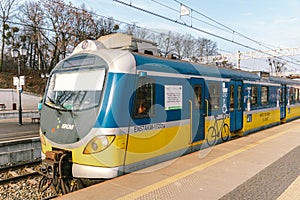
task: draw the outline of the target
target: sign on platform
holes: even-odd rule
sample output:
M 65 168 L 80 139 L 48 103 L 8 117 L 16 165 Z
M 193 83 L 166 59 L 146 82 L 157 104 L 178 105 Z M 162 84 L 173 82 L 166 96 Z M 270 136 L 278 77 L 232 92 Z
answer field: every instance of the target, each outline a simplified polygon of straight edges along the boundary
M 18 82 L 18 77 L 13 77 L 13 84 L 14 86 L 18 86 L 19 84 L 18 85 L 19 80 Z
M 25 85 L 25 76 L 20 76 L 20 85 Z
M 19 78 L 17 77 L 13 77 L 13 85 L 16 86 L 16 87 L 18 91 L 22 91 L 22 86 L 25 85 L 25 76 L 20 76 Z

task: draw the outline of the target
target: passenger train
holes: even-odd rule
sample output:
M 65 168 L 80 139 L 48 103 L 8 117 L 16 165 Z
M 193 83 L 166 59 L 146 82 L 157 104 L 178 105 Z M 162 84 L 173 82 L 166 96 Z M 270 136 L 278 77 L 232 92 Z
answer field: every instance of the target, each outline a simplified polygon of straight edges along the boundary
M 41 172 L 44 176 L 39 187 L 43 190 L 51 184 L 56 186 L 58 192 L 66 193 L 72 190 L 74 180 L 89 179 L 110 179 L 161 162 L 228 140 L 233 137 L 242 136 L 263 129 L 299 118 L 300 114 L 300 82 L 289 79 L 271 76 L 264 72 L 250 72 L 159 57 L 154 43 L 129 36 L 120 34 L 114 34 L 102 37 L 95 41 L 88 40 L 84 41 L 77 46 L 71 56 L 63 60 L 52 70 L 46 89 L 41 112 L 40 129 L 43 162 L 41 168 Z

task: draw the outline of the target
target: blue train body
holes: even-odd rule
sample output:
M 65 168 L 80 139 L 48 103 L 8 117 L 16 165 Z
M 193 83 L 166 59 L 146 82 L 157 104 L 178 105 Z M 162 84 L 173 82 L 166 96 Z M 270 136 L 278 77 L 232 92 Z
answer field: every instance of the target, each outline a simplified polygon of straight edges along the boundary
M 66 155 L 68 162 L 63 159 L 54 162 L 66 162 L 69 167 L 69 177 L 82 178 L 111 178 L 149 166 L 220 142 L 229 140 L 232 136 L 242 136 L 251 132 L 299 118 L 300 114 L 299 82 L 283 78 L 273 77 L 265 73 L 256 73 L 213 66 L 209 66 L 136 53 L 124 50 L 112 49 L 106 49 L 101 41 L 86 41 L 80 44 L 71 56 L 60 63 L 52 72 L 47 88 L 41 113 L 41 128 L 42 154 L 52 171 L 56 169 L 54 164 L 50 164 L 51 155 Z M 46 169 L 45 176 L 50 176 Z

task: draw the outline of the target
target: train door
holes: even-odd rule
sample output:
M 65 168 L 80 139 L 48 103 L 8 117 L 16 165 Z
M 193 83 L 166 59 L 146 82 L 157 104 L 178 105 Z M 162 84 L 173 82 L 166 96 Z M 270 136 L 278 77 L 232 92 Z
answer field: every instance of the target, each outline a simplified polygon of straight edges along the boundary
M 243 85 L 242 81 L 231 80 L 229 84 L 229 95 L 230 95 L 229 99 L 230 103 L 230 110 L 229 108 L 230 116 L 230 131 L 233 132 L 240 130 L 243 126 Z
M 191 120 L 192 120 L 191 124 L 192 128 L 191 129 L 192 133 L 192 138 L 191 143 L 196 142 L 202 140 L 204 140 L 205 136 L 204 130 L 205 122 L 205 105 L 204 101 L 205 95 L 205 83 L 203 79 L 193 78 L 191 80 L 192 91 L 191 94 L 191 102 L 190 100 L 191 108 Z
M 281 89 L 279 90 L 280 92 L 279 96 L 280 100 L 279 98 L 280 112 L 280 119 L 282 119 L 286 118 L 286 90 L 287 92 L 286 87 L 286 85 L 281 85 Z

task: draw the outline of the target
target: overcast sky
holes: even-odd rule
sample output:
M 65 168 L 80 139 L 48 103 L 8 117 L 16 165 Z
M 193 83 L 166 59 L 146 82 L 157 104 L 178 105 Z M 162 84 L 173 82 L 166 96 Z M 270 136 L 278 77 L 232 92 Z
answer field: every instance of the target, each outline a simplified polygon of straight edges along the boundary
M 195 19 L 191 20 L 191 16 L 184 16 L 180 18 L 180 4 L 173 0 L 121 0 L 123 1 L 150 11 L 187 24 L 208 32 L 251 47 L 264 50 L 263 46 L 240 37 L 237 33 L 221 30 L 225 28 L 205 18 L 200 14 L 203 14 L 228 27 L 235 31 L 263 44 L 267 44 L 273 48 L 285 48 L 300 47 L 300 0 L 211 0 L 207 1 L 201 0 L 179 0 L 193 10 L 192 15 Z M 126 22 L 131 23 L 135 23 L 139 26 L 155 30 L 171 30 L 175 32 L 186 33 L 190 33 L 196 37 L 205 37 L 216 41 L 219 49 L 231 52 L 242 51 L 251 51 L 251 50 L 197 31 L 187 28 L 152 15 L 144 13 L 136 9 L 125 6 L 112 0 L 70 0 L 74 5 L 78 6 L 83 3 L 98 14 L 102 15 Z M 205 23 L 209 23 L 220 27 L 216 28 Z

